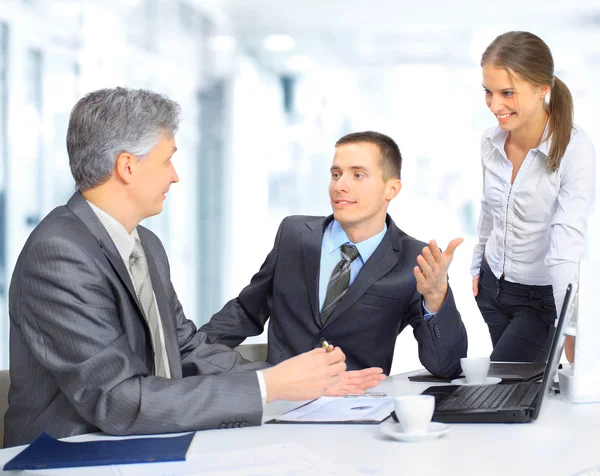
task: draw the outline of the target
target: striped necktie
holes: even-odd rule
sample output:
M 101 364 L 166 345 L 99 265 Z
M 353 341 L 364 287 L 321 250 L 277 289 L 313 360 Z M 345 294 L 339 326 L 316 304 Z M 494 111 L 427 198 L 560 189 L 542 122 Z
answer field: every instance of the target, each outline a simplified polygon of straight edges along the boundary
M 353 245 L 343 244 L 341 248 L 342 259 L 334 268 L 328 283 L 326 296 L 320 316 L 323 325 L 326 323 L 337 305 L 346 293 L 349 287 L 350 279 L 350 272 L 351 264 L 359 255 L 358 249 Z
M 163 348 L 159 330 L 160 322 L 149 273 L 147 261 L 140 240 L 135 238 L 135 244 L 130 256 L 129 261 L 130 269 L 135 289 L 146 319 L 151 332 L 152 343 L 154 352 L 155 376 L 166 377 L 166 364 L 163 353 Z

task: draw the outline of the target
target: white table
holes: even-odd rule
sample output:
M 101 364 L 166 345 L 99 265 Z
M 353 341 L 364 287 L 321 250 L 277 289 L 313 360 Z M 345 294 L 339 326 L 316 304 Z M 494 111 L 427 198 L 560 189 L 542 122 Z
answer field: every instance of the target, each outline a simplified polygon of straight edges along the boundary
M 363 474 L 376 475 L 545 475 L 570 475 L 600 464 L 600 404 L 569 404 L 557 396 L 547 395 L 538 421 L 527 424 L 452 424 L 450 432 L 441 438 L 427 442 L 407 443 L 387 439 L 380 435 L 378 425 L 292 425 L 282 424 L 227 430 L 198 431 L 191 446 L 195 454 L 238 449 L 248 449 L 288 442 L 293 442 L 335 461 L 344 461 Z M 387 378 L 376 390 L 385 392 L 390 396 L 420 393 L 431 384 L 410 382 L 407 373 Z M 47 475 L 68 474 L 104 475 L 111 473 L 109 466 L 66 470 L 52 470 L 11 473 Z M 276 402 L 267 406 L 264 417 L 265 421 L 279 415 L 296 406 L 298 402 Z M 0 467 L 19 452 L 22 447 L 0 450 Z M 107 438 L 104 434 L 92 434 L 69 439 L 76 441 Z

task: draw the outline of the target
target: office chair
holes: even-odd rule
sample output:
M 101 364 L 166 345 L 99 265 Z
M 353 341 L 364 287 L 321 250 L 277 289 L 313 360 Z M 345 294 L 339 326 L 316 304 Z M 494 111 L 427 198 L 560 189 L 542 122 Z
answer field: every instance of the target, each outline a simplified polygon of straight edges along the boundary
M 243 344 L 233 348 L 242 355 L 245 359 L 252 361 L 265 361 L 267 357 L 267 343 L 261 344 Z

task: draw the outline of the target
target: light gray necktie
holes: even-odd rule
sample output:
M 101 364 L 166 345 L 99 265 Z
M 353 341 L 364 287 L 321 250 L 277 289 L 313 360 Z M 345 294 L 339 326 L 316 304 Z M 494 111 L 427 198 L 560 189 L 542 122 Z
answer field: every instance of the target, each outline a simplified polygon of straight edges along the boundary
M 134 286 L 151 332 L 154 353 L 155 375 L 162 377 L 166 377 L 165 362 L 163 356 L 163 352 L 159 329 L 160 324 L 158 312 L 155 301 L 146 258 L 140 241 L 136 237 L 134 246 L 129 259 L 129 264 Z
M 334 267 L 327 287 L 326 296 L 320 315 L 322 324 L 325 324 L 333 312 L 336 306 L 346 293 L 349 287 L 350 278 L 351 264 L 359 255 L 358 249 L 353 245 L 344 244 L 341 247 L 342 260 Z

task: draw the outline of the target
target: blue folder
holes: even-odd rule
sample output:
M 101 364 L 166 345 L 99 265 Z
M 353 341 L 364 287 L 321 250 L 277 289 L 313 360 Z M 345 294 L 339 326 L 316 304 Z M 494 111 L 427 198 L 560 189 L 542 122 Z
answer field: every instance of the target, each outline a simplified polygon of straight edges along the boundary
M 4 470 L 21 470 L 58 468 L 155 462 L 184 461 L 186 453 L 194 436 L 194 432 L 180 436 L 172 437 L 158 437 L 82 442 L 68 442 L 60 441 L 44 433 L 20 453 L 4 465 Z

